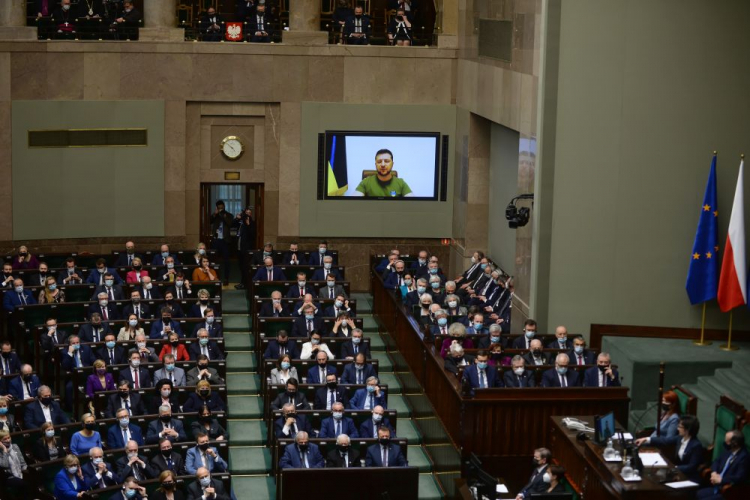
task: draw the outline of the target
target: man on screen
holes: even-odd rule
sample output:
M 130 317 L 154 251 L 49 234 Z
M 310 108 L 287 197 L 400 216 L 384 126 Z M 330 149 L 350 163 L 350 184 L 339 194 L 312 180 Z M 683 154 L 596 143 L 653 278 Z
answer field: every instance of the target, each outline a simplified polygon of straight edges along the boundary
M 362 180 L 360 184 L 356 187 L 355 195 L 359 196 L 374 197 L 403 197 L 412 195 L 412 191 L 404 180 L 394 176 L 392 172 L 393 164 L 393 155 L 391 151 L 387 149 L 381 149 L 377 151 L 375 158 L 376 170 L 376 175 L 369 176 Z

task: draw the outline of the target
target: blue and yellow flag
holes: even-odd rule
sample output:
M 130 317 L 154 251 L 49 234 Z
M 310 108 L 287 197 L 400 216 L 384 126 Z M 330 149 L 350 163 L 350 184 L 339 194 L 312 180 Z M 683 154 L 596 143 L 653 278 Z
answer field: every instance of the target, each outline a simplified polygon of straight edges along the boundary
M 348 179 L 346 157 L 346 146 L 345 137 L 334 134 L 328 146 L 328 171 L 327 196 L 342 196 L 348 189 Z M 337 137 L 340 143 L 337 146 Z
M 687 279 L 686 288 L 691 304 L 695 305 L 716 298 L 717 294 L 719 272 L 718 271 L 719 260 L 718 225 L 717 189 L 716 180 L 716 155 L 714 155 L 705 192 L 703 203 L 700 209 L 700 216 L 691 256 Z

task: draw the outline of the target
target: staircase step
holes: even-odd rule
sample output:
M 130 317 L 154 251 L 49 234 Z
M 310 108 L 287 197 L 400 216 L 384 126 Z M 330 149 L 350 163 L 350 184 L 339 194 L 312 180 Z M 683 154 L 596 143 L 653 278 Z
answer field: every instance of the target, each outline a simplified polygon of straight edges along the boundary
M 229 395 L 258 394 L 260 386 L 260 375 L 249 373 L 227 373 L 227 390 Z
M 719 397 L 712 391 L 706 391 L 702 385 L 698 384 L 686 384 L 684 387 L 695 395 L 698 400 L 697 416 L 701 424 L 699 434 L 699 438 L 704 445 L 709 444 L 713 442 L 713 430 L 715 418 L 715 406 L 719 401 Z
M 225 351 L 251 350 L 254 349 L 255 338 L 252 334 L 245 332 L 226 332 L 224 339 Z
M 409 466 L 419 467 L 420 472 L 432 472 L 432 463 L 421 445 L 409 445 L 407 454 Z
M 352 293 L 351 297 L 357 301 L 357 314 L 372 313 L 372 296 L 367 293 Z
M 422 443 L 422 437 L 413 419 L 399 418 L 397 422 L 397 437 L 407 439 L 410 445 Z
M 237 351 L 228 353 L 226 363 L 228 372 L 235 372 L 242 371 L 240 372 L 255 371 L 256 367 L 256 359 L 252 351 Z
M 393 365 L 390 359 L 387 354 L 388 353 L 382 352 L 376 352 L 371 353 L 373 359 L 377 359 L 379 362 L 379 373 L 385 373 L 393 371 Z
M 376 333 L 372 333 L 367 335 L 370 340 L 370 345 L 371 351 L 385 351 L 385 343 L 382 337 Z
M 731 368 L 721 368 L 716 371 L 715 376 L 717 383 L 726 388 L 724 393 L 735 399 L 739 402 L 743 404 L 746 408 L 750 406 L 750 387 L 745 384 L 738 384 L 737 382 L 744 379 L 738 378 L 738 370 Z
M 403 418 L 411 418 L 411 411 L 403 395 L 398 395 L 390 394 L 387 399 L 388 409 L 396 410 L 399 421 Z
M 234 331 L 249 332 L 251 328 L 251 323 L 249 315 L 245 314 L 239 314 L 235 315 L 225 314 L 223 318 L 224 331 Z
M 237 500 L 275 500 L 276 496 L 276 488 L 274 478 L 264 475 L 250 476 L 232 475 L 232 487 Z
M 372 316 L 368 315 L 360 315 L 363 320 L 363 331 L 367 333 L 378 333 L 378 325 L 376 321 Z
M 233 474 L 267 474 L 271 467 L 271 461 L 272 459 L 270 450 L 262 446 L 256 447 L 243 447 L 229 446 L 229 467 Z
M 236 396 L 228 395 L 228 413 L 230 418 L 263 418 L 263 402 L 261 397 L 253 396 Z
M 418 498 L 420 500 L 431 500 L 443 498 L 441 491 L 436 482 L 435 477 L 431 474 L 423 473 L 419 475 Z
M 226 313 L 247 313 L 249 307 L 247 299 L 247 293 L 243 290 L 232 290 L 230 291 L 222 291 L 222 311 Z
M 385 384 L 388 385 L 388 390 L 390 394 L 401 394 L 402 390 L 401 385 L 396 375 L 392 373 L 381 373 L 379 378 L 381 384 Z
M 228 431 L 230 435 L 232 445 L 261 446 L 265 444 L 267 439 L 267 426 L 263 420 L 234 420 L 230 419 L 228 422 Z

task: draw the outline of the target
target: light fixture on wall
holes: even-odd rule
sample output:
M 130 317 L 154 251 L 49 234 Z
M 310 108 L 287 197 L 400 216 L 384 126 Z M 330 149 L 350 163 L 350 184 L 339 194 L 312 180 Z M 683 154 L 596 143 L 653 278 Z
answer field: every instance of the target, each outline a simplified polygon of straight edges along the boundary
M 534 193 L 529 194 L 524 194 L 517 196 L 511 200 L 506 208 L 506 219 L 508 220 L 510 229 L 514 229 L 525 226 L 528 222 L 530 217 L 530 208 L 526 207 L 521 207 L 520 209 L 516 206 L 517 200 L 532 200 L 532 209 L 533 205 Z

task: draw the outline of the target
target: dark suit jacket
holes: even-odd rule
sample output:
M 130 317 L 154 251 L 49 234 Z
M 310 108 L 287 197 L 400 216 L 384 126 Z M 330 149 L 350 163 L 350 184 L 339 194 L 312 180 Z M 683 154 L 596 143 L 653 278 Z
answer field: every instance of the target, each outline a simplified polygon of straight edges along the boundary
M 38 461 L 43 462 L 51 460 L 49 450 L 43 438 L 39 438 L 34 442 L 32 451 L 33 455 Z M 65 457 L 66 453 L 59 439 L 57 439 L 56 442 L 58 456 L 57 454 L 57 459 Z
M 251 281 L 268 281 L 268 270 L 262 265 L 256 272 Z M 273 281 L 286 281 L 287 278 L 279 266 L 274 266 L 272 271 Z
M 311 252 L 308 261 L 308 265 L 313 266 L 323 266 L 323 258 L 326 256 L 332 256 L 334 265 L 336 264 L 336 259 L 334 255 L 329 251 L 322 255 L 317 251 Z
M 107 435 L 107 447 L 113 449 L 125 448 L 126 444 L 123 439 L 122 430 L 119 422 L 109 427 Z M 145 443 L 140 427 L 132 423 L 128 425 L 128 430 L 130 434 L 130 438 L 138 442 L 139 446 L 143 446 Z
M 8 384 L 8 392 L 17 400 L 23 400 L 23 387 L 24 381 L 20 375 L 11 379 Z M 31 397 L 37 397 L 37 391 L 41 384 L 39 378 L 35 375 L 31 375 L 31 378 L 29 382 L 30 390 L 29 392 Z
M 160 420 L 156 420 L 149 423 L 146 438 L 146 444 L 156 444 L 159 440 L 159 434 L 163 429 L 163 425 Z M 184 430 L 184 427 L 181 421 L 174 418 L 172 418 L 170 422 L 171 427 L 178 432 L 178 436 L 176 439 L 171 437 L 169 438 L 173 443 L 176 441 L 183 442 L 188 440 Z
M 99 273 L 98 269 L 95 266 L 90 272 L 85 282 L 90 284 L 99 285 L 100 281 L 103 281 L 103 276 L 107 274 L 112 274 L 115 285 L 121 285 L 123 282 L 116 269 L 114 268 L 107 267 L 105 273 Z
M 355 32 L 355 15 L 346 20 L 344 27 L 344 36 L 349 37 L 350 34 Z M 370 18 L 366 15 L 362 15 L 362 31 L 365 35 L 369 35 L 370 31 Z
M 313 408 L 319 410 L 325 410 L 327 407 L 329 396 L 327 387 L 324 387 L 317 389 L 314 398 L 314 403 Z M 349 398 L 346 389 L 337 386 L 335 396 L 335 402 L 341 402 L 346 408 Z
M 265 31 L 269 36 L 273 36 L 273 29 L 271 25 L 270 26 L 271 18 L 266 11 L 264 16 L 265 18 L 264 26 L 262 30 L 259 30 L 259 24 L 255 13 L 249 16 L 248 21 L 247 35 L 251 38 L 255 35 L 256 31 Z
M 544 473 L 548 470 L 548 466 L 545 465 L 544 468 L 531 478 L 521 491 L 522 494 L 526 497 L 533 493 L 543 493 L 548 488 L 547 483 L 543 482 L 543 477 Z
M 596 354 L 588 350 L 584 350 L 582 354 L 584 360 L 584 364 L 589 365 L 596 364 Z M 577 356 L 573 349 L 572 349 L 567 352 L 570 359 L 570 365 L 577 365 Z
M 526 369 L 523 374 L 519 377 L 511 370 L 506 371 L 504 374 L 504 379 L 505 387 L 513 387 L 517 388 L 534 387 L 536 386 L 536 384 L 533 371 Z
M 100 487 L 99 480 L 95 477 L 96 473 L 92 462 L 88 461 L 80 466 L 86 482 L 92 489 L 96 489 Z M 105 462 L 108 472 L 112 473 L 112 477 L 106 476 L 102 476 L 106 487 L 113 486 L 121 482 L 120 477 L 110 463 Z
M 11 312 L 17 307 L 25 305 L 37 304 L 37 300 L 33 296 L 29 290 L 24 289 L 23 294 L 26 299 L 26 304 L 23 303 L 22 299 L 20 299 L 18 294 L 13 290 L 9 290 L 4 293 L 3 300 L 3 306 L 6 311 Z
M 152 312 L 147 303 L 142 302 L 138 304 L 140 308 L 140 319 L 151 319 L 154 317 Z M 123 317 L 128 318 L 130 314 L 134 313 L 135 308 L 134 304 L 130 303 L 125 305 L 123 309 Z
M 344 462 L 344 458 L 338 450 L 334 449 L 329 452 L 326 459 L 326 468 L 343 468 L 348 466 Z M 350 447 L 346 457 L 349 468 L 361 466 L 359 452 L 355 449 Z
M 282 392 L 277 396 L 271 404 L 272 410 L 281 410 L 284 405 L 290 401 L 288 394 L 286 392 Z M 305 394 L 298 391 L 294 396 L 294 400 L 295 406 L 297 410 L 305 410 L 309 409 L 309 405 L 306 399 Z
M 21 369 L 21 364 L 20 359 L 15 352 L 11 352 L 9 357 L 7 359 L 7 364 L 6 362 L 6 358 L 0 356 L 0 368 L 3 374 L 19 373 Z M 6 363 L 9 367 L 9 371 L 10 372 L 6 373 Z
M 311 281 L 325 281 L 327 276 L 325 269 L 321 267 L 315 270 L 311 278 Z M 333 275 L 337 281 L 342 281 L 343 279 L 338 269 L 332 266 L 331 270 L 328 270 L 328 274 Z
M 115 263 L 115 267 L 131 267 L 132 263 L 132 259 L 139 258 L 143 263 L 143 258 L 141 254 L 137 253 L 132 254 L 131 258 L 131 262 L 128 262 L 128 256 L 127 252 L 120 252 L 117 258 Z
M 223 360 L 224 356 L 220 349 L 215 341 L 209 340 L 207 347 L 209 354 L 209 359 L 212 361 L 219 360 Z M 192 342 L 188 351 L 191 360 L 196 361 L 201 354 L 201 347 L 199 342 Z
M 110 302 L 106 305 L 107 313 L 107 320 L 116 320 L 121 319 L 121 315 L 117 307 L 114 303 Z M 88 313 L 89 319 L 94 312 L 102 314 L 102 322 L 106 321 L 105 317 L 102 313 L 103 309 L 98 303 L 89 304 Z
M 549 342 L 546 346 L 546 348 L 553 349 L 561 349 L 560 345 L 557 339 L 553 340 L 555 341 Z M 571 339 L 567 339 L 564 348 L 565 349 L 569 350 L 567 351 L 572 351 L 573 347 L 573 342 Z
M 161 267 L 165 266 L 165 261 L 164 257 L 162 257 L 161 253 L 156 253 L 153 258 L 151 264 L 152 266 Z M 181 264 L 176 254 L 170 253 L 170 255 L 174 260 L 175 266 L 180 266 Z
M 302 316 L 294 320 L 293 326 L 291 331 L 290 336 L 295 337 L 308 337 L 307 324 L 306 319 Z M 326 333 L 325 332 L 324 324 L 322 319 L 318 317 L 314 317 L 312 321 L 313 321 L 313 328 L 322 334 Z
M 307 285 L 301 290 L 299 286 L 295 283 L 294 285 L 290 287 L 285 297 L 288 298 L 304 298 L 304 294 L 311 294 L 313 298 L 317 298 L 317 293 L 311 286 Z
M 115 418 L 117 409 L 118 411 L 122 406 L 122 399 L 119 394 L 113 394 L 108 397 L 107 409 L 105 411 L 105 418 Z M 143 415 L 146 413 L 144 405 L 140 395 L 137 392 L 131 391 L 129 399 L 130 401 L 130 407 L 132 415 Z
M 82 342 L 94 342 L 93 331 L 93 325 L 90 323 L 86 323 L 80 326 L 79 333 L 79 337 Z M 113 333 L 108 323 L 103 322 L 99 327 L 100 329 L 99 336 L 100 342 L 104 340 L 104 337 L 108 334 Z
M 400 446 L 394 443 L 391 443 L 388 453 L 388 467 L 404 467 L 408 466 L 408 463 L 401 452 Z M 376 444 L 368 447 L 366 455 L 366 467 L 383 467 L 381 452 L 381 444 Z
M 302 465 L 299 451 L 296 444 L 293 443 L 286 446 L 282 457 L 279 463 L 279 468 L 283 469 L 288 468 L 301 468 Z M 310 443 L 309 445 L 307 458 L 308 464 L 310 468 L 323 468 L 325 465 L 325 461 L 317 445 Z
M 184 457 L 173 450 L 171 455 L 172 465 L 172 470 L 179 475 L 185 475 L 184 462 Z M 151 460 L 150 465 L 159 473 L 169 469 L 167 462 L 160 452 L 154 455 Z
M 149 370 L 143 367 L 139 367 L 138 377 L 139 377 L 140 388 L 148 388 L 153 386 Z M 134 388 L 134 380 L 131 371 L 130 367 L 128 367 L 120 370 L 119 380 L 126 380 L 130 382 L 131 388 Z M 131 395 L 132 398 L 132 392 Z
M 113 351 L 114 364 L 122 364 L 127 363 L 127 354 L 124 348 L 116 346 Z M 109 367 L 110 363 L 109 350 L 105 345 L 96 351 L 96 359 L 102 359 Z
M 160 319 L 153 322 L 149 335 L 149 339 L 159 339 L 166 338 L 161 334 L 164 330 L 165 323 Z M 169 324 L 171 330 L 177 333 L 180 338 L 185 337 L 181 329 L 180 324 L 172 319 Z
M 555 368 L 552 368 L 545 371 L 542 376 L 541 387 L 561 387 L 560 378 Z M 570 369 L 568 369 L 565 375 L 567 383 L 567 387 L 575 387 L 580 385 L 579 375 L 577 371 Z
M 335 429 L 335 422 L 333 417 L 327 417 L 321 421 L 321 427 L 319 437 L 322 438 L 336 438 Z M 342 433 L 347 435 L 352 439 L 360 437 L 355 425 L 352 419 L 348 417 L 343 417 L 341 421 L 341 429 Z
M 144 290 L 143 285 L 137 285 L 130 290 L 133 291 L 138 291 L 140 294 L 142 300 L 162 299 L 163 297 L 160 290 L 158 286 L 152 286 L 151 290 Z M 150 299 L 146 299 L 146 292 L 150 293 Z
M 320 370 L 317 364 L 308 368 L 307 377 L 307 384 L 324 384 L 326 380 L 320 380 Z M 326 364 L 326 375 L 332 374 L 337 375 L 336 367 L 329 363 L 330 364 Z
M 357 377 L 356 368 L 354 363 L 350 363 L 345 366 L 341 379 L 341 384 L 357 384 Z M 362 372 L 362 384 L 366 383 L 367 378 L 371 376 L 377 376 L 373 366 L 371 364 L 365 363 Z
M 213 500 L 230 500 L 230 496 L 225 490 L 222 482 L 212 479 L 210 485 L 215 490 L 215 494 Z M 187 500 L 202 500 L 203 491 L 200 485 L 196 480 L 188 486 L 188 491 Z
M 97 285 L 94 291 L 90 300 L 95 302 L 99 293 L 107 293 L 108 297 L 108 300 L 112 301 L 109 291 L 105 285 Z M 112 287 L 112 295 L 114 296 L 114 300 L 124 300 L 124 295 L 122 287 L 118 284 L 114 284 Z
M 223 329 L 221 324 L 215 321 L 211 326 L 207 325 L 205 321 L 201 322 L 197 323 L 192 333 L 192 337 L 197 337 L 197 332 L 202 328 L 207 329 L 210 338 L 223 338 Z
M 459 368 L 458 361 L 450 355 L 445 358 L 444 365 L 444 369 L 454 374 L 458 374 Z M 465 354 L 464 358 L 468 364 L 464 365 L 464 369 L 466 369 L 473 364 L 475 359 L 473 355 Z
M 38 429 L 46 420 L 40 404 L 38 400 L 26 405 L 24 416 L 24 427 L 27 429 Z M 53 425 L 59 425 L 71 423 L 67 415 L 62 410 L 58 402 L 57 401 L 53 401 L 50 406 L 51 417 Z
M 276 312 L 273 308 L 272 302 L 265 302 L 260 310 L 260 317 L 290 317 L 291 313 L 285 303 L 281 303 L 281 311 Z
M 486 375 L 487 388 L 499 387 L 503 387 L 503 382 L 501 377 L 498 373 L 496 367 L 489 366 L 485 369 Z M 469 380 L 472 388 L 479 388 L 479 378 L 478 367 L 476 363 L 475 363 L 465 368 L 463 375 L 464 378 Z
M 598 376 L 599 374 L 599 370 L 597 366 L 588 369 L 584 372 L 583 385 L 585 387 L 598 387 L 599 380 Z M 618 387 L 621 385 L 618 371 L 613 369 L 614 381 L 608 376 L 606 377 L 607 387 Z
M 206 13 L 201 16 L 200 23 L 200 31 L 203 33 L 208 33 L 210 28 L 215 24 L 219 25 L 219 30 L 211 31 L 211 33 L 221 34 L 224 30 L 223 20 L 221 16 L 217 13 L 213 16 L 209 16 L 207 13 Z M 210 17 L 215 17 L 215 23 L 211 22 Z
M 318 293 L 318 297 L 322 299 L 334 299 L 336 296 L 341 295 L 348 299 L 348 297 L 342 285 L 336 284 L 333 288 L 333 294 L 330 293 L 330 289 L 327 285 L 319 288 Z
M 279 345 L 277 340 L 271 340 L 268 345 L 263 355 L 264 359 L 277 359 L 280 357 L 279 352 Z M 296 340 L 289 339 L 285 348 L 287 353 L 289 354 L 292 359 L 299 359 L 299 350 Z
M 363 439 L 374 438 L 376 432 L 379 427 L 387 427 L 390 431 L 391 440 L 397 438 L 396 433 L 388 418 L 383 418 L 380 423 L 376 426 L 371 417 L 363 422 L 360 426 L 359 431 L 359 437 Z
M 309 435 L 312 431 L 312 428 L 309 422 L 303 414 L 298 414 L 295 420 L 296 420 L 295 424 L 297 427 L 297 432 L 302 431 L 307 432 Z M 285 435 L 283 431 L 285 423 L 285 419 L 282 415 L 282 417 L 276 419 L 274 425 L 275 430 L 275 434 L 277 438 L 289 438 L 294 436 Z M 291 428 L 290 431 L 291 434 Z
M 687 476 L 689 480 L 700 483 L 700 479 L 699 468 L 702 464 L 705 450 L 703 446 L 697 438 L 691 438 L 686 447 L 682 458 L 680 458 L 678 453 L 681 443 L 682 438 L 678 435 L 673 438 L 657 437 L 650 438 L 650 444 L 659 447 L 670 445 L 674 445 L 674 455 L 670 458 L 677 468 Z
M 531 352 L 527 352 L 523 357 L 525 361 L 527 366 L 536 366 L 535 359 Z M 543 360 L 543 364 L 547 365 L 553 363 L 553 361 L 550 357 L 550 354 L 542 350 L 541 355 L 541 359 Z
M 85 367 L 91 366 L 95 360 L 94 354 L 88 345 L 82 344 L 79 349 L 80 359 L 82 366 Z M 61 365 L 63 369 L 70 371 L 75 368 L 75 361 L 73 356 L 70 356 L 66 348 L 61 354 Z
M 722 477 L 721 485 L 735 484 L 747 480 L 750 469 L 750 455 L 746 449 L 742 449 L 733 456 L 729 451 L 725 451 L 720 457 L 712 463 L 711 471 L 721 473 L 727 461 L 731 459 L 731 463 Z
M 515 338 L 512 344 L 512 348 L 515 349 L 520 349 L 524 350 L 528 349 L 526 341 L 525 335 L 521 335 L 521 336 Z M 534 339 L 533 337 L 529 342 Z
M 297 251 L 296 254 L 298 262 L 299 263 L 295 265 L 304 265 L 308 262 L 303 251 Z M 292 252 L 288 251 L 284 253 L 282 260 L 282 265 L 291 265 Z
M 212 391 L 208 398 L 205 400 L 195 393 L 191 393 L 183 406 L 183 411 L 188 412 L 199 411 L 204 405 L 209 407 L 212 412 L 226 411 L 226 405 L 217 391 Z
M 350 340 L 342 344 L 341 349 L 340 357 L 344 358 L 350 357 L 355 358 L 354 345 L 351 340 Z M 358 346 L 358 351 L 364 353 L 366 358 L 369 359 L 371 358 L 370 348 L 368 343 L 361 342 Z
M 152 479 L 158 477 L 160 471 L 151 465 L 146 457 L 139 454 L 139 458 L 147 465 L 143 467 L 139 464 L 135 465 L 139 468 L 139 474 L 146 477 L 148 479 Z M 133 468 L 128 465 L 128 456 L 123 456 L 117 460 L 116 465 L 117 473 L 123 480 L 128 477 L 133 475 Z

